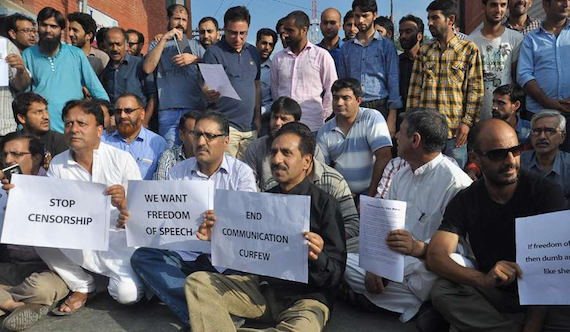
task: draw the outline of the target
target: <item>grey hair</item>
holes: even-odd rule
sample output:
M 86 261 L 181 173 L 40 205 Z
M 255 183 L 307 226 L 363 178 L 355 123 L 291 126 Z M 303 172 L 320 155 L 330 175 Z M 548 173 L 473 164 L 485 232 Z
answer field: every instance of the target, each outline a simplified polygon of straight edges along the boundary
M 542 118 L 551 117 L 557 117 L 558 119 L 558 126 L 557 130 L 563 133 L 564 134 L 566 134 L 566 119 L 559 111 L 547 109 L 544 109 L 537 113 L 532 116 L 531 121 L 531 127 L 534 128 L 534 125 L 536 121 Z

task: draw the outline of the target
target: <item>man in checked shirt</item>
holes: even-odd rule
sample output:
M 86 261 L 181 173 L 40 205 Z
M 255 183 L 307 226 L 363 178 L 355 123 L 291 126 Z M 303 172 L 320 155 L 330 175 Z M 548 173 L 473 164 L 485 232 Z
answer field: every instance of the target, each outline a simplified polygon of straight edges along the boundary
M 422 47 L 414 64 L 409 90 L 407 109 L 427 108 L 436 109 L 446 117 L 449 132 L 444 154 L 454 158 L 458 163 L 460 167 L 464 167 L 467 160 L 467 138 L 470 128 L 478 117 L 482 104 L 484 88 L 483 83 L 482 63 L 479 51 L 475 44 L 457 37 L 453 28 L 457 15 L 456 4 L 451 0 L 435 0 L 427 7 L 429 27 L 434 39 L 426 45 Z

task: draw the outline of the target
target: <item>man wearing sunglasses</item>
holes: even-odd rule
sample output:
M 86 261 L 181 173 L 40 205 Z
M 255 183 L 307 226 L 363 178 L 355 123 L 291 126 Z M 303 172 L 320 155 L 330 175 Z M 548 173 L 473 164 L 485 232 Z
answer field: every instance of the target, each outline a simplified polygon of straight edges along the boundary
M 537 174 L 553 181 L 559 185 L 563 189 L 565 197 L 565 207 L 570 209 L 570 153 L 561 151 L 560 148 L 566 137 L 566 118 L 556 110 L 543 110 L 533 116 L 531 122 L 531 143 L 534 150 L 528 151 L 524 151 L 521 156 L 521 168 Z
M 559 186 L 535 174 L 520 170 L 520 156 L 522 149 L 514 129 L 507 122 L 497 119 L 488 119 L 476 125 L 471 132 L 469 141 L 473 143 L 473 157 L 483 174 L 483 178 L 476 181 L 468 188 L 458 193 L 447 206 L 441 225 L 429 244 L 427 256 L 427 267 L 442 278 L 432 287 L 432 304 L 450 324 L 463 331 L 520 331 L 520 325 L 502 316 L 503 312 L 513 313 L 526 311 L 525 331 L 540 331 L 545 324 L 546 308 L 533 306 L 523 308 L 519 305 L 516 280 L 522 277 L 521 269 L 515 262 L 515 219 L 562 210 L 564 205 L 563 193 Z M 479 270 L 463 267 L 450 258 L 460 239 L 469 238 Z
M 145 115 L 145 111 L 143 102 L 137 95 L 130 93 L 123 93 L 117 100 L 115 104 L 114 113 L 117 129 L 112 135 L 102 135 L 102 141 L 119 149 L 129 152 L 135 160 L 139 168 L 141 175 L 144 180 L 151 180 L 156 170 L 158 161 L 161 155 L 167 148 L 167 143 L 165 139 L 142 126 Z

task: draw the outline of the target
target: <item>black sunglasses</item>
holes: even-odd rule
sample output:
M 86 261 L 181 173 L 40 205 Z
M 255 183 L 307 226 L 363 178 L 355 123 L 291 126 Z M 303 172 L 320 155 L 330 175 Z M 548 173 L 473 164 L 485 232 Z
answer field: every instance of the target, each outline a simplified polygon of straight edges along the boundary
M 113 111 L 114 114 L 122 114 L 120 113 L 125 112 L 126 114 L 130 114 L 134 112 L 135 111 L 142 109 L 142 108 L 138 107 L 140 108 L 114 108 Z
M 484 152 L 479 150 L 475 150 L 476 153 L 489 159 L 493 161 L 501 161 L 505 159 L 508 155 L 510 153 L 512 153 L 514 157 L 516 157 L 520 155 L 523 150 L 523 144 L 519 144 L 519 145 L 506 149 L 498 149 L 487 151 Z

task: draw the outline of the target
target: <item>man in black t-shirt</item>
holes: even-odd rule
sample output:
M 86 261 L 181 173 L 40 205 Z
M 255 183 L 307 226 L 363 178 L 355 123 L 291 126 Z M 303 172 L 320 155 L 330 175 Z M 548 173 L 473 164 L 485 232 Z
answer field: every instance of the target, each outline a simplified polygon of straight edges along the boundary
M 522 277 L 522 272 L 515 262 L 515 218 L 530 216 L 562 210 L 564 206 L 564 196 L 560 187 L 554 183 L 529 173 L 520 170 L 520 155 L 522 148 L 518 141 L 516 133 L 506 122 L 494 118 L 482 122 L 473 129 L 469 141 L 474 143 L 473 158 L 482 171 L 483 177 L 461 192 L 448 204 L 441 226 L 430 242 L 427 257 L 428 267 L 442 278 L 432 289 L 433 305 L 449 323 L 461 331 L 521 331 L 521 326 L 503 317 L 500 313 L 515 313 L 525 311 L 519 304 L 516 284 L 516 280 Z M 453 261 L 449 256 L 455 249 L 460 237 L 469 238 L 479 270 L 462 267 Z M 526 319 L 523 331 L 542 331 L 545 322 L 546 307 L 531 307 L 526 308 Z

